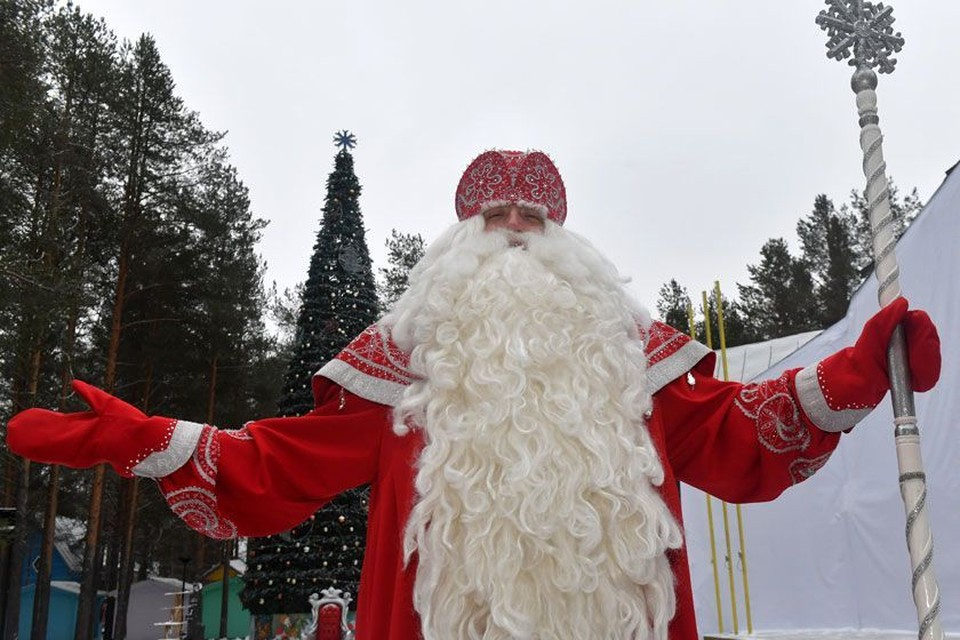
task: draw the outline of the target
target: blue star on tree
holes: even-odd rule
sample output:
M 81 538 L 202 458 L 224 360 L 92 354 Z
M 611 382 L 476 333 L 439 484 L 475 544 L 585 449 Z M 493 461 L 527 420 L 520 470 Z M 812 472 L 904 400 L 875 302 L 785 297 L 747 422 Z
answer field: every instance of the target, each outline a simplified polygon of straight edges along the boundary
M 873 3 L 865 0 L 827 0 L 828 9 L 822 10 L 816 18 L 816 23 L 828 33 L 827 56 L 838 61 L 851 57 L 849 64 L 858 68 L 870 68 L 877 67 L 878 73 L 891 73 L 894 69 L 897 59 L 889 57 L 892 53 L 899 52 L 905 43 L 899 32 L 894 33 L 892 26 L 894 20 L 891 7 Z
M 346 151 L 356 147 L 356 137 L 347 130 L 342 130 L 337 132 L 333 138 L 335 145 Z

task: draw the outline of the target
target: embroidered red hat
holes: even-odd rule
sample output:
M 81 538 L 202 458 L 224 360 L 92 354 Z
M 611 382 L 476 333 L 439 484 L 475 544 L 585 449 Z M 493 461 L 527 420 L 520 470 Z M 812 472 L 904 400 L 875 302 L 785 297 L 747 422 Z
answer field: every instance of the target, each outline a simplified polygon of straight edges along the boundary
M 473 160 L 464 172 L 456 191 L 455 204 L 458 219 L 462 221 L 494 207 L 515 203 L 538 209 L 549 219 L 562 225 L 566 217 L 566 197 L 564 184 L 557 168 L 545 153 L 538 151 L 527 151 L 492 150 L 483 153 Z

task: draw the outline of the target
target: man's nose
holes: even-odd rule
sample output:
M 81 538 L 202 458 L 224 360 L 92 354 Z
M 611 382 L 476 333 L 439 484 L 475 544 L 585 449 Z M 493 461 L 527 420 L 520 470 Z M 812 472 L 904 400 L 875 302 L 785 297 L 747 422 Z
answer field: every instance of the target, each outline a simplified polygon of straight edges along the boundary
M 509 209 L 506 224 L 507 228 L 513 231 L 521 232 L 525 230 L 524 220 L 521 211 L 519 207 L 514 206 Z

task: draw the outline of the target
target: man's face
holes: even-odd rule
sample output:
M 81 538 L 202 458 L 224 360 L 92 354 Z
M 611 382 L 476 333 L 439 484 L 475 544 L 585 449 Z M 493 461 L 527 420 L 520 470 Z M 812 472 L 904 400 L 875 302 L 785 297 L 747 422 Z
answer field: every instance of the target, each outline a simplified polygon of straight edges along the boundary
M 542 233 L 545 227 L 544 215 L 536 209 L 512 203 L 489 209 L 483 213 L 485 231 L 490 231 L 498 229 L 504 229 L 518 233 L 531 232 Z

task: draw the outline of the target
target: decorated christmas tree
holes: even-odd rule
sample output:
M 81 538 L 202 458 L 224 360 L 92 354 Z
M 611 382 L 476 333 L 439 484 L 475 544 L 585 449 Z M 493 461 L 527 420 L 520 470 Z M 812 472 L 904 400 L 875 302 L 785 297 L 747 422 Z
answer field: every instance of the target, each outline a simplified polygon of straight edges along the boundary
M 340 149 L 335 158 L 335 168 L 328 178 L 322 222 L 313 251 L 297 324 L 296 346 L 287 372 L 283 394 L 278 404 L 278 413 L 283 416 L 303 415 L 313 408 L 311 381 L 312 375 L 377 318 L 378 306 L 375 283 L 358 200 L 361 189 L 355 173 L 350 149 L 356 144 L 354 136 L 343 130 L 334 139 Z M 339 496 L 304 523 L 287 533 L 252 540 L 248 548 L 248 570 L 241 599 L 253 614 L 309 612 L 308 596 L 332 585 L 361 598 L 357 591 L 364 547 L 367 510 L 367 488 L 359 488 Z M 319 471 L 305 467 L 293 473 L 314 473 Z

